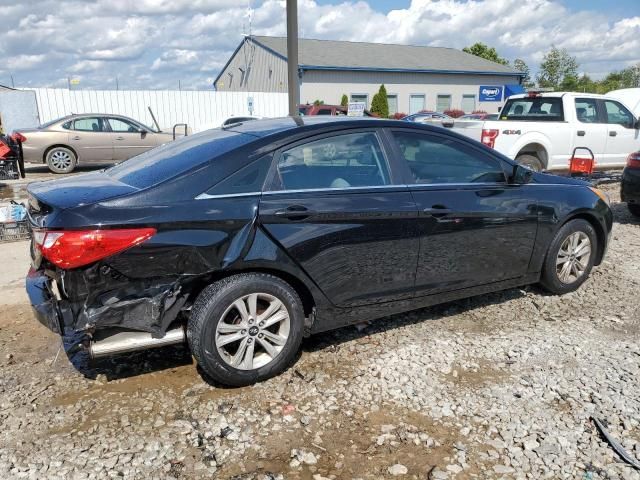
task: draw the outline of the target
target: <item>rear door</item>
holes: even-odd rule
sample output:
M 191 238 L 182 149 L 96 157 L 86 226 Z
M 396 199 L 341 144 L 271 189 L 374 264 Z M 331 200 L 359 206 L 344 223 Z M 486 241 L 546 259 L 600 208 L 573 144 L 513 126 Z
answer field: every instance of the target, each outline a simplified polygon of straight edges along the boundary
M 603 163 L 607 137 L 607 128 L 599 122 L 598 100 L 594 98 L 575 98 L 576 125 L 573 143 L 574 148 L 587 148 L 592 151 L 597 164 Z M 584 152 L 577 150 L 577 156 L 584 156 Z
M 111 139 L 113 147 L 114 161 L 123 161 L 146 151 L 156 146 L 158 142 L 152 133 L 132 122 L 122 118 L 112 117 L 107 117 L 106 120 L 111 132 Z
M 110 134 L 103 118 L 91 116 L 75 118 L 71 122 L 69 136 L 69 142 L 71 147 L 75 150 L 79 157 L 79 162 L 109 162 L 113 161 L 113 149 Z
M 283 149 L 275 155 L 273 185 L 263 194 L 259 209 L 259 219 L 268 232 L 308 274 L 335 306 L 350 306 L 390 301 L 412 297 L 419 246 L 416 221 L 417 209 L 407 186 L 400 183 L 385 154 L 382 134 L 374 129 L 368 129 L 315 136 Z
M 420 249 L 416 279 L 417 295 L 426 295 L 465 288 L 519 277 L 527 273 L 537 230 L 537 207 L 533 185 L 507 185 L 502 161 L 470 143 L 445 134 L 427 133 L 396 129 L 393 133 L 397 146 L 397 155 L 407 166 L 407 181 L 420 213 L 419 223 Z
M 628 154 L 640 150 L 640 140 L 639 131 L 634 128 L 635 124 L 635 119 L 633 115 L 627 108 L 617 101 L 609 100 L 603 100 L 604 118 L 607 124 L 607 131 L 606 152 L 603 163 L 606 166 L 624 166 Z

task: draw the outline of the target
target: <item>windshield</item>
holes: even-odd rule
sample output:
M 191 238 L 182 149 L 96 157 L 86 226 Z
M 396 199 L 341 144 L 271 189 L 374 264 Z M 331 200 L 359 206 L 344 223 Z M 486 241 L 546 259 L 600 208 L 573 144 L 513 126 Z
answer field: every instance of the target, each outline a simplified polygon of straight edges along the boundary
M 500 120 L 515 120 L 538 121 L 564 121 L 562 98 L 558 97 L 533 97 L 529 98 L 519 98 L 509 99 L 500 113 Z
M 145 152 L 106 170 L 106 174 L 123 183 L 138 188 L 145 188 L 153 186 L 186 172 L 198 166 L 220 157 L 230 151 L 255 139 L 253 136 L 221 129 L 212 129 L 168 143 Z

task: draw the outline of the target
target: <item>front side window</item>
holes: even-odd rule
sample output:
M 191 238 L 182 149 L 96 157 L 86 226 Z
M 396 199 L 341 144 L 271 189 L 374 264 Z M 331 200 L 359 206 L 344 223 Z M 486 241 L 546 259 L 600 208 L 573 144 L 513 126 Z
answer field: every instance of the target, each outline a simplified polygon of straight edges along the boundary
M 122 133 L 139 133 L 139 127 L 130 122 L 120 119 L 112 118 L 108 118 L 108 120 L 110 127 L 113 132 Z
M 562 97 L 528 97 L 524 98 L 519 98 L 509 99 L 500 113 L 500 120 L 506 120 L 546 121 L 564 121 L 562 101 Z
M 604 102 L 608 124 L 618 124 L 624 126 L 628 128 L 632 128 L 634 124 L 634 118 L 632 114 L 621 104 L 617 102 L 609 100 L 605 100 Z
M 297 146 L 285 151 L 280 155 L 277 167 L 277 171 L 281 184 L 280 188 L 287 190 L 310 189 L 324 189 L 375 186 L 390 184 L 388 168 L 376 135 L 372 132 L 364 132 L 327 137 Z
M 505 177 L 499 162 L 480 151 L 473 148 L 459 141 L 439 136 L 408 132 L 394 132 L 394 136 L 399 146 L 401 152 L 409 167 L 414 183 L 419 184 L 477 183 L 505 183 Z
M 74 120 L 73 125 L 73 130 L 79 131 L 96 132 L 104 132 L 103 123 L 102 118 L 92 117 L 87 117 L 85 118 L 81 118 Z
M 584 123 L 598 123 L 597 104 L 597 100 L 593 99 L 585 98 L 576 98 L 575 103 L 576 111 L 576 115 L 579 122 Z

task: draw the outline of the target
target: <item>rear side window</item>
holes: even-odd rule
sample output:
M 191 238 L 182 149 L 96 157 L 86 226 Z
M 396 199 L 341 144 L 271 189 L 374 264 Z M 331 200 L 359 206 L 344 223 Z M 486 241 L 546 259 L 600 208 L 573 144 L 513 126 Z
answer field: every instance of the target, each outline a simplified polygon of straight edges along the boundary
M 209 195 L 228 195 L 248 193 L 257 193 L 261 192 L 267 174 L 271 165 L 272 156 L 268 155 L 257 160 L 244 167 L 223 180 L 206 192 Z
M 277 167 L 278 176 L 281 182 L 281 188 L 286 190 L 342 188 L 389 185 L 389 175 L 387 165 L 377 138 L 374 132 L 363 132 L 327 137 L 297 146 L 283 152 L 280 156 Z
M 139 188 L 146 188 L 158 184 L 206 163 L 223 156 L 232 150 L 257 139 L 253 136 L 220 129 L 212 129 L 165 144 L 147 151 L 106 170 L 106 174 L 123 183 Z M 212 179 L 213 184 L 217 179 Z
M 533 97 L 529 98 L 516 98 L 508 100 L 500 114 L 500 120 L 506 120 L 546 121 L 564 121 L 562 98 L 558 97 Z
M 399 146 L 401 152 L 408 165 L 415 184 L 479 183 L 501 183 L 505 181 L 504 173 L 499 162 L 486 154 L 454 139 L 418 133 L 402 132 L 394 132 L 394 136 Z
M 586 123 L 598 123 L 597 103 L 597 99 L 580 98 L 576 98 L 575 103 L 576 111 L 576 115 L 579 122 Z

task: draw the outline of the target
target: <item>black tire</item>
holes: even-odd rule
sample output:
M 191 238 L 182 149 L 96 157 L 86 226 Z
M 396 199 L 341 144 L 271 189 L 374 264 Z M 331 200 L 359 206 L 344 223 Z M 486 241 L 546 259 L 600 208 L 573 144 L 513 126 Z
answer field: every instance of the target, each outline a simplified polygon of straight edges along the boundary
M 72 172 L 75 168 L 77 164 L 77 158 L 75 153 L 69 148 L 61 146 L 56 146 L 47 151 L 45 156 L 45 160 L 51 172 L 58 174 L 67 174 Z
M 542 271 L 541 283 L 544 288 L 554 294 L 560 295 L 571 292 L 579 288 L 588 277 L 592 269 L 598 248 L 597 239 L 597 235 L 594 228 L 588 221 L 581 219 L 574 219 L 562 226 L 556 234 L 548 249 Z M 588 237 L 590 244 L 590 254 L 584 270 L 580 277 L 568 282 L 563 282 L 560 278 L 557 265 L 556 264 L 561 246 L 568 238 L 576 232 L 581 232 Z
M 247 273 L 232 276 L 209 285 L 200 293 L 193 306 L 187 329 L 189 346 L 193 355 L 204 372 L 220 384 L 237 387 L 249 385 L 272 377 L 282 372 L 291 364 L 299 349 L 303 338 L 304 320 L 304 312 L 302 303 L 296 291 L 287 283 L 272 275 L 261 273 Z M 282 349 L 270 362 L 256 369 L 246 370 L 232 367 L 221 355 L 216 346 L 216 332 L 226 310 L 238 299 L 254 293 L 264 293 L 276 298 L 288 309 L 289 319 L 289 330 L 287 340 Z M 254 348 L 258 348 L 257 340 Z
M 635 204 L 627 203 L 628 210 L 629 210 L 631 214 L 635 216 L 640 217 L 640 204 Z
M 539 158 L 533 155 L 525 154 L 520 155 L 516 158 L 516 162 L 536 172 L 542 171 L 544 167 L 543 164 Z

